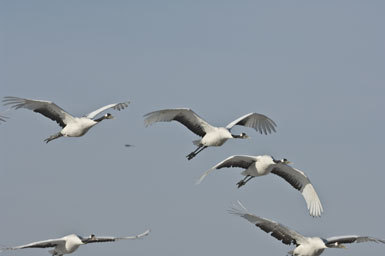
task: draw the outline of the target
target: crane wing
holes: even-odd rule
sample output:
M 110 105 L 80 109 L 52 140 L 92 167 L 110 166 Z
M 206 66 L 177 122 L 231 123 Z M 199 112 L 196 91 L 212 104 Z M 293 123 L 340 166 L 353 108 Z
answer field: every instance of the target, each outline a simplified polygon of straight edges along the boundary
M 283 178 L 295 188 L 301 192 L 306 202 L 309 211 L 311 216 L 315 217 L 319 217 L 323 211 L 323 208 L 319 198 L 313 186 L 307 176 L 303 172 L 292 167 L 282 163 L 277 163 L 271 172 Z
M 325 245 L 329 247 L 338 247 L 339 244 L 352 243 L 356 243 L 369 242 L 384 243 L 385 245 L 385 240 L 383 240 L 367 236 L 347 235 L 345 236 L 339 236 L 331 237 L 326 239 Z
M 138 239 L 142 238 L 146 236 L 150 233 L 150 230 L 146 230 L 146 231 L 140 234 L 132 236 L 120 237 L 97 237 L 93 236 L 90 238 L 84 238 L 83 237 L 82 242 L 86 244 L 91 243 L 96 243 L 109 242 L 113 242 L 121 240 L 125 240 Z
M 51 101 L 47 101 L 27 99 L 15 97 L 8 96 L 3 98 L 4 105 L 10 105 L 13 109 L 25 108 L 41 114 L 50 119 L 57 122 L 63 129 L 69 122 L 73 121 L 73 117 L 57 105 Z
M 226 128 L 230 130 L 233 126 L 238 125 L 249 127 L 253 128 L 258 132 L 266 134 L 277 131 L 275 129 L 276 125 L 275 122 L 266 116 L 262 114 L 254 113 L 249 113 L 235 120 L 227 125 Z
M 257 216 L 253 214 L 248 213 L 247 209 L 245 208 L 238 201 L 238 206 L 236 205 L 228 211 L 233 214 L 240 216 L 244 218 L 261 229 L 283 243 L 288 245 L 293 244 L 298 245 L 306 241 L 306 238 L 300 234 L 277 222 Z
M 130 104 L 130 101 L 126 101 L 128 102 L 116 103 L 107 105 L 96 110 L 86 115 L 86 117 L 91 119 L 98 115 L 100 113 L 106 110 L 111 108 L 118 111 L 122 110 L 127 107 L 128 107 L 128 104 Z
M 190 109 L 184 108 L 180 108 L 178 109 L 167 109 L 151 112 L 145 115 L 145 120 L 144 122 L 146 127 L 156 122 L 162 122 L 177 121 L 184 125 L 191 131 L 199 136 L 203 137 L 207 133 L 215 129 L 209 124 L 195 113 L 195 112 Z
M 42 248 L 55 247 L 60 244 L 64 244 L 65 242 L 65 240 L 61 238 L 57 239 L 52 239 L 40 241 L 34 242 L 27 244 L 14 247 L 4 248 L 1 250 L 12 250 L 30 248 Z
M 7 120 L 4 120 L 8 118 L 8 117 L 1 115 L 0 116 L 0 122 L 4 122 Z
M 233 155 L 235 156 L 231 156 L 214 166 L 203 174 L 196 183 L 196 184 L 200 184 L 207 175 L 211 172 L 217 169 L 233 167 L 237 167 L 241 168 L 246 169 L 253 163 L 258 160 L 254 156 L 240 155 Z

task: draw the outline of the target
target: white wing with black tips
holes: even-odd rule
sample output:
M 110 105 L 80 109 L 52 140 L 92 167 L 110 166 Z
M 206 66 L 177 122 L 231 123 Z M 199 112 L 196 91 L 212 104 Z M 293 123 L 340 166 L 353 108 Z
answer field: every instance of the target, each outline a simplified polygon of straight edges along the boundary
M 60 238 L 58 239 L 52 239 L 34 242 L 27 244 L 14 247 L 2 248 L 2 250 L 12 250 L 30 248 L 44 248 L 55 247 L 60 244 L 65 244 L 66 241 L 64 239 Z
M 233 126 L 238 125 L 249 127 L 254 129 L 262 134 L 262 133 L 266 134 L 271 133 L 276 131 L 275 129 L 276 125 L 275 122 L 266 116 L 262 114 L 254 113 L 249 113 L 237 119 L 230 123 L 225 127 L 230 130 Z
M 243 155 L 234 155 L 236 156 L 231 156 L 214 166 L 203 174 L 196 183 L 196 184 L 200 184 L 207 175 L 211 172 L 217 169 L 233 167 L 237 167 L 241 168 L 246 169 L 253 163 L 257 161 L 257 158 L 253 156 Z
M 184 108 L 177 109 L 167 109 L 151 112 L 145 115 L 145 120 L 144 122 L 146 127 L 156 122 L 161 122 L 178 121 L 186 127 L 191 131 L 199 136 L 203 137 L 207 133 L 214 130 L 214 127 L 209 124 L 195 113 L 195 112 L 190 109 Z
M 47 101 L 27 99 L 15 97 L 8 96 L 3 98 L 4 105 L 10 105 L 13 109 L 25 108 L 41 114 L 50 119 L 57 122 L 63 129 L 66 125 L 74 120 L 74 117 L 69 114 L 57 105 L 51 101 Z
M 91 119 L 98 115 L 100 113 L 106 110 L 111 108 L 118 111 L 122 110 L 127 107 L 129 106 L 127 105 L 131 103 L 128 100 L 127 102 L 117 103 L 107 105 L 96 110 L 92 112 L 87 115 L 86 116 L 86 117 Z
M 306 202 L 310 215 L 316 217 L 320 216 L 323 211 L 323 208 L 319 198 L 313 186 L 307 176 L 301 171 L 291 167 L 291 166 L 281 163 L 277 163 L 271 172 L 283 178 L 295 188 L 301 192 Z

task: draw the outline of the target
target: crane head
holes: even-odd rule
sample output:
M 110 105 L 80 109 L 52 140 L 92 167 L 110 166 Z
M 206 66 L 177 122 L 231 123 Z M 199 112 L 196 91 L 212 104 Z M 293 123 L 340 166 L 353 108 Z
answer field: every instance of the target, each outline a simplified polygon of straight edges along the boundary
M 289 161 L 285 158 L 284 158 L 279 161 L 282 163 L 286 164 L 290 164 L 293 163 Z
M 104 115 L 105 119 L 112 119 L 115 117 L 113 116 L 109 113 L 108 113 Z
M 250 138 L 247 134 L 242 132 L 240 135 L 240 138 L 245 139 Z

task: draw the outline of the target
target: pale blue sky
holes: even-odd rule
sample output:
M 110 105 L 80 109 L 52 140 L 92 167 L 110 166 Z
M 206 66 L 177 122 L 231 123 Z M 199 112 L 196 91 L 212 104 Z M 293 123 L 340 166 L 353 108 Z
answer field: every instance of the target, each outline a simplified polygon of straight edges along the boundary
M 385 3 L 381 1 L 68 1 L 5 1 L 0 1 L 0 70 L 1 96 L 14 96 L 53 101 L 73 115 L 82 115 L 109 103 L 131 100 L 132 104 L 124 112 L 112 112 L 116 119 L 103 122 L 81 138 L 61 138 L 46 145 L 42 140 L 60 130 L 56 123 L 28 110 L 7 111 L 8 121 L 0 126 L 2 168 L 0 174 L 0 245 L 10 246 L 75 233 L 83 235 L 130 235 L 152 228 L 150 236 L 140 241 L 129 241 L 112 244 L 83 246 L 74 255 L 108 255 L 284 255 L 291 249 L 239 217 L 229 215 L 226 211 L 238 198 L 254 214 L 278 221 L 306 235 L 329 236 L 348 234 L 368 235 L 384 238 L 384 191 L 385 169 L 381 166 L 384 154 L 385 34 Z M 263 137 L 250 129 L 234 128 L 236 132 L 245 131 L 252 139 L 228 141 L 223 147 L 207 149 L 189 162 L 184 157 L 196 147 L 190 142 L 198 138 L 178 123 L 161 123 L 144 129 L 143 115 L 150 111 L 175 107 L 190 107 L 213 125 L 224 125 L 245 113 L 257 112 L 269 115 L 278 125 L 277 134 Z M 319 194 L 325 209 L 322 218 L 314 219 L 308 216 L 302 196 L 282 179 L 273 175 L 252 180 L 248 185 L 238 190 L 235 185 L 241 178 L 239 169 L 230 169 L 210 174 L 199 187 L 194 184 L 203 172 L 218 162 L 233 154 L 270 154 L 278 158 L 289 158 L 295 166 L 308 174 Z M 373 244 L 354 244 L 347 250 L 330 249 L 323 255 L 383 255 L 385 246 Z M 49 255 L 44 250 L 5 251 L 4 255 Z M 125 148 L 128 142 L 136 147 Z

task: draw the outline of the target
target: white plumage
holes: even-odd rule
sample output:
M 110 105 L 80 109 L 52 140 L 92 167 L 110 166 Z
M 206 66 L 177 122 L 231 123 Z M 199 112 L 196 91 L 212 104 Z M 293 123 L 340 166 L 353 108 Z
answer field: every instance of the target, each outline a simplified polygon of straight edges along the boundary
M 69 137 L 79 137 L 84 135 L 88 130 L 101 121 L 105 119 L 111 119 L 114 117 L 108 113 L 101 117 L 93 120 L 99 113 L 111 108 L 119 111 L 123 109 L 128 106 L 129 102 L 117 103 L 107 105 L 96 110 L 82 117 L 74 117 L 65 111 L 53 102 L 49 101 L 36 100 L 13 97 L 7 97 L 3 98 L 4 105 L 10 105 L 13 109 L 25 108 L 41 114 L 52 120 L 57 122 L 63 129 L 58 133 L 51 136 L 45 140 L 47 143 L 52 140 L 58 138 L 62 136 Z
M 204 173 L 200 178 L 197 183 L 201 183 L 204 178 L 212 171 L 223 168 L 236 167 L 245 169 L 241 174 L 245 176 L 245 178 L 237 183 L 238 187 L 245 185 L 250 180 L 255 177 L 266 175 L 270 173 L 273 173 L 281 177 L 291 184 L 295 188 L 301 192 L 306 202 L 310 215 L 316 217 L 320 216 L 323 211 L 323 208 L 319 198 L 313 186 L 307 176 L 303 172 L 288 165 L 290 162 L 286 159 L 276 160 L 272 157 L 267 155 L 258 156 L 236 155 L 228 158 L 219 163 Z
M 297 247 L 288 253 L 291 255 L 300 256 L 319 256 L 327 248 L 345 248 L 344 243 L 355 243 L 368 242 L 385 243 L 385 241 L 383 240 L 367 236 L 362 236 L 352 235 L 332 237 L 326 239 L 318 237 L 306 237 L 277 222 L 254 215 L 248 212 L 245 207 L 244 208 L 240 202 L 238 206 L 233 206 L 235 207 L 228 211 L 232 214 L 238 215 L 244 218 L 264 231 L 279 240 L 283 243 L 289 245 L 293 244 Z
M 102 242 L 114 242 L 120 240 L 136 239 L 141 238 L 149 234 L 150 230 L 148 230 L 138 235 L 123 237 L 96 237 L 95 235 L 91 235 L 87 238 L 84 238 L 78 235 L 74 234 L 68 235 L 61 238 L 56 239 L 52 239 L 40 241 L 14 247 L 4 248 L 1 250 L 11 250 L 31 248 L 48 248 L 53 247 L 54 249 L 48 252 L 53 256 L 61 256 L 65 254 L 69 254 L 72 253 L 78 249 L 80 245 L 91 243 Z
M 231 130 L 233 126 L 238 125 L 254 128 L 257 131 L 261 133 L 267 134 L 275 131 L 276 124 L 271 119 L 264 115 L 256 113 L 249 113 L 237 119 L 230 123 L 225 127 L 216 127 L 209 124 L 190 109 L 184 108 L 180 108 L 178 109 L 168 109 L 151 112 L 145 115 L 145 125 L 146 127 L 156 122 L 162 122 L 177 121 L 184 125 L 191 131 L 202 138 L 193 142 L 198 148 L 186 156 L 189 160 L 196 156 L 201 151 L 210 146 L 222 146 L 228 139 L 235 138 L 245 139 L 249 137 L 244 133 L 238 135 L 232 134 Z

